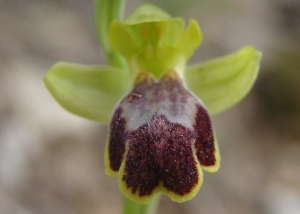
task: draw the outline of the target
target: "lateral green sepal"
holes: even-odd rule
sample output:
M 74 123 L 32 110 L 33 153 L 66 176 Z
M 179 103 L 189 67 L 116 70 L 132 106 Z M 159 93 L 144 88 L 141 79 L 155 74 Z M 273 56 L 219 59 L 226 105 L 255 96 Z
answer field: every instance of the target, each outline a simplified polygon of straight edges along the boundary
M 76 64 L 61 62 L 54 65 L 46 74 L 43 80 L 47 88 L 51 94 L 63 108 L 74 114 L 103 123 L 108 123 L 114 107 L 124 94 L 125 94 L 130 90 L 132 82 L 128 73 L 113 67 L 87 66 Z
M 186 84 L 189 89 L 204 102 L 210 114 L 216 114 L 232 106 L 241 100 L 250 90 L 257 76 L 259 68 L 259 64 L 262 54 L 254 48 L 250 46 L 246 46 L 235 53 L 206 62 L 187 67 L 186 71 L 184 74 Z

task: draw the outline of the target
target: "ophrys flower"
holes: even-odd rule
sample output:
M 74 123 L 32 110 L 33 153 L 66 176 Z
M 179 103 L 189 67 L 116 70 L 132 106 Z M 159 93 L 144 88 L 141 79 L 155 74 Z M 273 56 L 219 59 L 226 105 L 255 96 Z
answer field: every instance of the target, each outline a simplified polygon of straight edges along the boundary
M 111 44 L 124 58 L 127 64 L 127 69 L 122 69 L 111 67 L 84 66 L 66 63 L 60 63 L 54 66 L 45 76 L 44 81 L 51 94 L 66 109 L 75 114 L 104 123 L 109 123 L 109 134 L 105 154 L 106 174 L 114 176 L 118 176 L 119 186 L 124 195 L 140 203 L 147 203 L 155 193 L 166 193 L 173 201 L 182 202 L 193 198 L 198 191 L 202 183 L 202 170 L 213 172 L 219 169 L 220 157 L 218 147 L 209 115 L 220 112 L 238 102 L 250 89 L 257 75 L 261 54 L 253 48 L 248 46 L 233 54 L 201 64 L 186 67 L 186 62 L 203 39 L 196 20 L 190 20 L 190 24 L 185 29 L 182 18 L 173 18 L 156 7 L 149 5 L 144 5 L 136 10 L 124 21 L 112 21 L 109 37 Z

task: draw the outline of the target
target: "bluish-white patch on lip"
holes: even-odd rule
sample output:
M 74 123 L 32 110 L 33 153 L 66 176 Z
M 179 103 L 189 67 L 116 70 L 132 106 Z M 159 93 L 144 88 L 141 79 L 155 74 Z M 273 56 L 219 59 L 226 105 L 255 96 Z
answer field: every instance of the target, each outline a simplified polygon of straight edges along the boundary
M 172 75 L 166 75 L 156 81 L 150 74 L 142 73 L 144 76 L 139 79 L 143 79 L 142 82 L 138 82 L 132 92 L 128 95 L 120 102 L 120 106 L 122 106 L 122 112 L 121 116 L 126 120 L 126 131 L 131 131 L 135 130 L 142 125 L 150 121 L 154 114 L 166 116 L 170 122 L 180 124 L 185 127 L 192 129 L 197 109 L 195 104 L 199 104 L 205 108 L 200 100 L 185 88 L 178 76 L 174 77 L 176 73 L 171 71 Z

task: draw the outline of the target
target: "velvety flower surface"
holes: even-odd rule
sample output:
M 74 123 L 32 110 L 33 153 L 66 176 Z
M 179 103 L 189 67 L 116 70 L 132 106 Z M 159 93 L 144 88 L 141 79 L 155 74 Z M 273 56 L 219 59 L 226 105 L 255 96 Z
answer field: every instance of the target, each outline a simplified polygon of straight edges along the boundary
M 110 125 L 110 130 L 109 141 L 106 152 L 107 162 L 106 166 L 107 174 L 111 175 L 118 174 L 119 178 L 119 182 L 122 192 L 128 197 L 140 202 L 148 202 L 151 197 L 154 193 L 160 192 L 168 194 L 173 201 L 181 202 L 192 198 L 198 191 L 202 183 L 202 168 L 208 171 L 212 172 L 216 171 L 219 167 L 220 158 L 211 123 L 208 113 L 201 101 L 196 97 L 184 86 L 182 81 L 176 72 L 171 70 L 167 72 L 157 81 L 150 73 L 140 73 L 137 77 L 132 91 L 122 99 L 115 109 Z
M 124 21 L 113 21 L 110 28 L 109 37 L 111 44 L 123 57 L 127 64 L 127 70 L 108 66 L 87 66 L 68 63 L 58 63 L 45 75 L 44 82 L 49 91 L 62 107 L 75 114 L 94 120 L 109 124 L 109 134 L 105 154 L 105 161 L 106 173 L 111 176 L 117 176 L 120 189 L 127 197 L 141 203 L 148 203 L 154 194 L 160 193 L 167 194 L 173 201 L 182 202 L 189 200 L 195 196 L 201 187 L 203 176 L 202 170 L 213 172 L 218 170 L 220 163 L 219 151 L 209 114 L 215 114 L 228 108 L 242 99 L 250 89 L 257 75 L 261 54 L 251 46 L 247 46 L 232 54 L 203 63 L 190 66 L 186 66 L 187 61 L 202 40 L 202 35 L 196 20 L 190 20 L 189 25 L 185 28 L 182 18 L 173 18 L 160 9 L 150 5 L 143 5 L 136 10 Z

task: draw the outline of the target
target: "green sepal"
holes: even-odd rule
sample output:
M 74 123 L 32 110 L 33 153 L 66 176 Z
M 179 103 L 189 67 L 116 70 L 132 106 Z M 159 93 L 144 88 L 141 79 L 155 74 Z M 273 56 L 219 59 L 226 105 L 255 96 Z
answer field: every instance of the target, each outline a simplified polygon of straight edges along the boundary
M 154 6 L 150 4 L 145 4 L 137 8 L 126 18 L 125 23 L 131 25 L 148 22 L 154 22 L 165 21 L 171 19 L 171 16 L 167 13 L 162 10 L 158 7 Z
M 184 74 L 186 84 L 189 89 L 204 102 L 210 114 L 216 114 L 232 106 L 241 100 L 250 90 L 257 76 L 259 68 L 259 64 L 262 54 L 254 48 L 250 46 L 247 46 L 232 54 L 222 57 L 200 64 L 189 66 Z
M 127 72 L 111 67 L 87 66 L 62 62 L 61 62 L 54 65 L 46 74 L 43 79 L 44 83 L 51 94 L 61 106 L 70 112 L 83 117 L 103 123 L 108 123 L 115 105 L 131 88 L 132 81 Z

